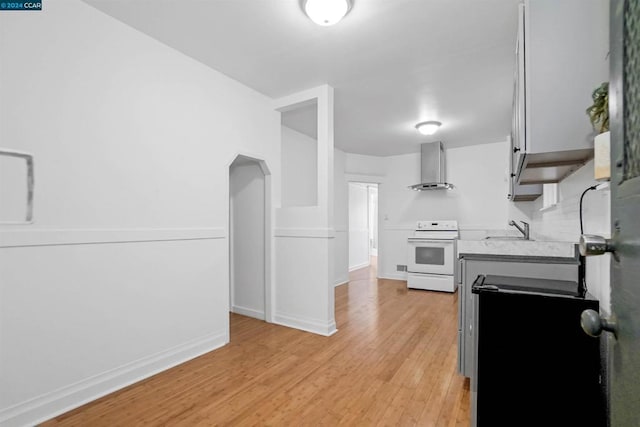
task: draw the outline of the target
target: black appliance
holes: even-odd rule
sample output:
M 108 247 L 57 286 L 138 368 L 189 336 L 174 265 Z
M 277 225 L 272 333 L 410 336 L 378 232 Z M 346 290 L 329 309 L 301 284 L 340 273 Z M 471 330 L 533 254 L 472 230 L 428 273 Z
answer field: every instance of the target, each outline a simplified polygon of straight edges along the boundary
M 517 426 L 606 426 L 600 382 L 599 339 L 587 336 L 581 328 L 580 319 L 583 309 L 599 310 L 599 303 L 589 293 L 585 294 L 577 282 L 499 276 L 479 275 L 471 291 L 477 295 L 477 355 L 476 394 L 472 405 L 474 425 L 480 427 Z

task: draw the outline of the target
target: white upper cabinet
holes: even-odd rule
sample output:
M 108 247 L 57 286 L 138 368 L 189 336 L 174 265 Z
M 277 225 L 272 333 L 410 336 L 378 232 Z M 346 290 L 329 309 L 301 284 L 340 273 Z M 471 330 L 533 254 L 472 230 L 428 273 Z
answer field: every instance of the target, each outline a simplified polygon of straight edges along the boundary
M 608 80 L 609 20 L 609 0 L 526 0 L 520 8 L 518 43 L 516 55 L 517 66 L 514 88 L 512 154 L 514 185 L 536 184 L 557 182 L 593 157 L 593 142 L 595 134 L 585 110 L 592 104 L 592 91 Z
M 525 79 L 524 34 L 524 5 L 519 6 L 518 25 L 519 30 L 516 43 L 515 54 L 515 70 L 513 94 L 512 115 L 512 131 L 510 137 L 510 182 L 508 198 L 514 202 L 523 201 L 531 201 L 536 199 L 542 195 L 543 184 L 519 184 L 517 172 L 520 165 L 521 153 L 521 148 L 525 143 Z

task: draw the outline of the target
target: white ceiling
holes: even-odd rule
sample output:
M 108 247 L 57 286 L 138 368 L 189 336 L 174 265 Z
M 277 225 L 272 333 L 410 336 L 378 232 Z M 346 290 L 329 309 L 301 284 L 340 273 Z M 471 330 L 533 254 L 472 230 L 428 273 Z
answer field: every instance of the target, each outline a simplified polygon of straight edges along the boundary
M 447 148 L 504 140 L 509 132 L 518 0 L 355 0 L 349 14 L 334 27 L 321 27 L 314 24 L 303 14 L 298 0 L 86 0 L 89 4 L 168 45 L 268 96 L 276 98 L 325 83 L 335 87 L 335 145 L 348 152 L 375 155 L 388 155 L 419 151 L 420 143 L 441 139 Z M 426 119 L 444 122 L 441 130 L 431 138 L 418 135 L 413 125 Z M 309 120 L 300 114 L 297 129 L 304 131 Z M 296 129 L 296 119 L 289 124 Z

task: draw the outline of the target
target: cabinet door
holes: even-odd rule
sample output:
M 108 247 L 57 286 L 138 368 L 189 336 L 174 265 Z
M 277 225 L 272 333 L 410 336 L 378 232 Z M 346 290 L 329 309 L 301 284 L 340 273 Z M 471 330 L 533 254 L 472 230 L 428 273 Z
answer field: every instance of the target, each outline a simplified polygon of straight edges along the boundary
M 505 425 L 534 426 L 606 426 L 599 384 L 599 341 L 585 335 L 580 327 L 580 314 L 585 309 L 598 310 L 598 301 L 592 300 L 552 296 L 497 292 L 483 292 L 478 295 L 478 359 L 476 377 L 476 413 L 472 415 L 478 427 L 489 427 Z M 573 406 L 569 403 L 571 396 L 578 397 L 580 404 Z M 522 414 L 522 418 L 514 423 L 511 414 Z
M 460 356 L 465 360 L 459 361 L 460 372 L 466 377 L 473 377 L 475 360 L 474 337 L 475 307 L 475 296 L 471 291 L 473 283 L 479 275 L 494 275 L 577 281 L 579 277 L 578 263 L 550 263 L 543 261 L 520 262 L 471 260 L 465 258 L 462 273 L 463 283 L 460 288 L 459 297 L 462 301 L 460 309 L 465 311 L 461 314 L 462 324 L 459 328 L 463 333 L 463 351 Z
M 458 284 L 458 365 L 457 363 L 458 373 L 468 376 L 465 364 L 465 322 L 467 310 L 466 309 L 466 293 L 464 287 L 464 259 L 458 259 L 457 262 L 456 276 L 456 281 Z
M 530 201 L 534 200 L 542 194 L 542 185 L 538 184 L 530 185 L 520 185 L 520 176 L 527 152 L 526 125 L 526 84 L 525 49 L 525 12 L 524 5 L 520 5 L 519 9 L 518 32 L 515 53 L 516 63 L 515 69 L 512 108 L 512 123 L 510 151 L 509 191 L 508 198 L 513 201 Z
M 516 175 L 515 170 L 515 164 L 513 156 L 510 153 L 509 177 L 508 200 L 514 200 L 515 190 L 515 179 Z M 512 153 L 514 148 L 514 139 L 513 135 L 514 133 L 513 131 L 509 138 L 510 143 L 509 148 L 509 152 Z M 514 122 L 515 120 L 515 113 L 514 115 Z
M 514 154 L 515 150 L 514 139 L 510 137 L 511 143 L 509 147 L 511 160 L 510 164 L 509 179 L 509 188 L 508 199 L 515 202 L 522 201 L 531 201 L 535 200 L 543 194 L 543 184 L 529 184 L 521 185 L 517 183 L 516 162 L 517 156 Z
M 520 172 L 527 150 L 526 129 L 526 95 L 525 41 L 524 36 L 525 32 L 524 5 L 519 5 L 518 31 L 516 49 L 516 72 L 514 92 L 515 93 L 514 106 L 514 120 L 515 124 L 514 141 L 511 155 L 517 184 Z
M 539 165 L 550 162 L 586 161 L 593 153 L 593 128 L 584 110 L 594 101 L 591 96 L 594 89 L 609 79 L 608 55 L 609 49 L 609 2 L 605 0 L 525 0 L 523 22 L 525 34 L 524 44 L 526 119 L 526 139 L 523 148 L 526 155 L 525 162 Z M 518 182 L 532 182 L 536 175 L 521 178 Z M 564 153 L 553 156 L 549 153 L 575 151 L 579 153 Z M 560 174 L 569 167 L 555 171 Z

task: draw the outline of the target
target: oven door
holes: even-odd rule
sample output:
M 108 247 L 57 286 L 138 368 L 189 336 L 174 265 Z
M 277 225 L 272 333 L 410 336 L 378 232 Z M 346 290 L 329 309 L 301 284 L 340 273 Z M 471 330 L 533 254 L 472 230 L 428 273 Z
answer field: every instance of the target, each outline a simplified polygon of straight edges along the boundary
M 416 238 L 409 238 L 408 243 L 408 258 L 407 271 L 411 273 L 441 274 L 446 275 L 454 275 L 454 260 L 455 240 L 428 240 Z

